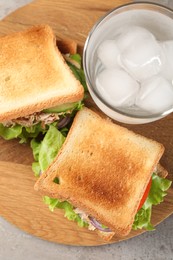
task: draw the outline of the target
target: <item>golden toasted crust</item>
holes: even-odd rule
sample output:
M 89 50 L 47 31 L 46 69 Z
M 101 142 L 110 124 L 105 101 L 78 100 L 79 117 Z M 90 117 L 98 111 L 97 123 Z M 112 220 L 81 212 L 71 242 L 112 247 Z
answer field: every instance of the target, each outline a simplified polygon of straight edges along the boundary
M 110 241 L 113 237 L 115 234 L 115 232 L 105 232 L 98 230 L 97 231 L 98 235 L 104 240 L 106 241 Z
M 74 76 L 56 46 L 56 40 L 52 30 L 48 25 L 41 25 L 32 27 L 24 31 L 11 34 L 0 38 L 0 76 L 1 80 L 0 87 L 0 122 L 5 121 L 30 114 L 48 108 L 61 104 L 73 102 L 81 100 L 83 97 L 83 88 L 79 81 Z
M 75 54 L 77 51 L 77 43 L 74 41 L 70 39 L 65 39 L 59 40 L 59 38 L 56 42 L 56 43 L 58 47 L 58 48 L 62 54 Z
M 166 178 L 167 174 L 168 176 L 168 171 L 159 163 L 157 166 L 156 172 L 158 176 L 162 178 Z
M 163 145 L 152 140 L 136 134 L 129 130 L 102 118 L 89 109 L 85 108 L 77 114 L 64 144 L 61 150 L 51 166 L 48 169 L 39 179 L 35 185 L 35 189 L 40 191 L 42 194 L 68 201 L 88 214 L 94 217 L 100 222 L 110 228 L 116 235 L 123 236 L 127 235 L 130 231 L 141 199 L 154 169 L 163 153 L 164 149 Z M 59 178 L 59 185 L 53 182 L 55 176 Z

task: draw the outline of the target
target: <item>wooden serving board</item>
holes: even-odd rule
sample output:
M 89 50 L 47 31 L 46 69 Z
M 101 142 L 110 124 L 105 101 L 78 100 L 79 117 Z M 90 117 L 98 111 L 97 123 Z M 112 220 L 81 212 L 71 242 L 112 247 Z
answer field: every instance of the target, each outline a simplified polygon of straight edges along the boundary
M 56 210 L 52 213 L 42 201 L 42 197 L 34 191 L 33 187 L 36 180 L 31 169 L 31 164 L 33 160 L 31 149 L 28 144 L 19 144 L 18 140 L 6 141 L 0 138 L 0 215 L 24 231 L 46 240 L 64 244 L 89 246 L 94 245 L 99 245 L 107 243 L 99 238 L 95 232 L 88 231 L 87 229 L 78 227 L 74 222 L 69 221 L 64 218 L 62 210 Z M 2 35 L 21 30 L 31 25 L 45 23 L 50 25 L 60 39 L 70 38 L 78 43 L 79 51 L 82 52 L 82 48 L 88 33 L 95 22 L 99 18 L 111 9 L 129 1 L 95 0 L 84 0 L 80 1 L 60 0 L 40 0 L 20 9 L 0 22 L 0 35 Z M 154 139 L 164 144 L 165 148 L 165 152 L 161 161 L 163 166 L 169 171 L 169 179 L 173 180 L 173 114 L 161 120 L 156 122 L 144 125 L 123 125 L 143 135 Z M 152 222 L 155 226 L 173 213 L 173 187 L 171 187 L 163 203 L 153 209 Z M 123 239 L 130 238 L 140 234 L 145 231 L 132 231 L 129 236 Z M 115 236 L 110 243 L 112 243 L 123 240 Z M 94 107 L 94 104 L 90 98 L 86 105 Z

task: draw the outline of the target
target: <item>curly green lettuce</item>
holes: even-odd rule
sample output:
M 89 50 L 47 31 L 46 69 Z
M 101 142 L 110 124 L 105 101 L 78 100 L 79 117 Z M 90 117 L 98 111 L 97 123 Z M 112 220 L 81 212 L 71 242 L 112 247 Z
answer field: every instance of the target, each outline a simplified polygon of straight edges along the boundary
M 37 124 L 30 127 L 26 127 L 18 124 L 13 125 L 15 126 L 8 127 L 4 126 L 1 122 L 0 124 L 0 136 L 4 138 L 6 140 L 12 140 L 10 139 L 20 138 L 20 143 L 26 143 L 29 138 L 33 138 L 37 137 L 40 133 L 44 133 L 43 134 L 47 131 L 48 127 L 44 128 L 44 129 L 42 128 L 40 123 Z
M 61 147 L 65 140 L 65 137 L 55 126 L 51 125 L 50 126 L 48 130 L 43 139 L 43 140 L 32 139 L 30 144 L 33 152 L 33 154 L 35 161 L 32 165 L 32 168 L 35 174 L 35 176 L 39 176 L 40 174 L 41 173 L 46 170 L 51 163 L 53 161 Z
M 172 182 L 170 180 L 159 177 L 157 174 L 153 173 L 152 178 L 152 183 L 150 191 L 148 196 L 144 204 L 141 209 L 137 212 L 132 228 L 135 230 L 145 228 L 143 229 L 150 230 L 154 230 L 154 228 L 152 224 L 151 223 L 151 219 L 152 207 L 153 205 L 157 205 L 163 202 L 164 198 L 167 194 L 166 192 L 169 188 L 170 187 Z
M 78 68 L 73 64 L 68 61 L 67 62 L 68 65 L 76 78 L 80 81 L 83 86 L 85 91 L 87 91 L 87 86 L 85 78 L 85 76 L 84 72 L 82 68 L 81 56 L 78 54 L 72 54 L 74 55 L 70 55 L 69 58 L 75 61 L 79 64 L 79 68 Z
M 67 219 L 72 221 L 76 221 L 80 227 L 85 227 L 89 225 L 84 221 L 83 221 L 79 215 L 80 214 L 75 213 L 73 206 L 69 203 L 70 202 L 64 201 L 62 202 L 57 199 L 51 198 L 47 196 L 44 196 L 43 199 L 44 203 L 48 205 L 50 210 L 53 211 L 54 211 L 55 208 L 62 209 L 64 209 L 65 213 L 65 215 L 64 215 Z

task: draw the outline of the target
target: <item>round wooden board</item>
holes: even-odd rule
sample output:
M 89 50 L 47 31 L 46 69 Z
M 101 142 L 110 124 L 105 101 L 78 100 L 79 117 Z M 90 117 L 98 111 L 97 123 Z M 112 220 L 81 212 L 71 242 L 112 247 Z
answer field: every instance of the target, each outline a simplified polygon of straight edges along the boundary
M 19 144 L 17 140 L 8 141 L 0 140 L 0 215 L 10 222 L 26 232 L 46 240 L 63 244 L 91 246 L 107 244 L 99 238 L 95 232 L 88 231 L 87 229 L 78 227 L 75 223 L 64 218 L 62 210 L 57 210 L 51 213 L 42 201 L 40 195 L 35 192 L 33 188 L 35 179 L 30 166 L 33 160 L 31 149 L 28 144 Z M 1 35 L 10 33 L 14 31 L 18 31 L 35 24 L 46 23 L 50 25 L 60 39 L 69 38 L 77 42 L 81 53 L 84 42 L 89 31 L 97 19 L 111 9 L 128 1 L 117 1 L 107 0 L 109 1 L 98 0 L 72 1 L 40 0 L 20 9 L 0 22 L 0 33 Z M 169 171 L 169 179 L 173 180 L 173 114 L 161 120 L 156 122 L 144 125 L 123 125 L 132 130 L 143 135 L 154 139 L 164 144 L 165 148 L 165 152 L 161 162 L 164 167 Z M 173 213 L 173 187 L 171 187 L 163 203 L 157 206 L 153 209 L 152 222 L 155 226 Z M 131 238 L 144 232 L 145 231 L 132 231 L 129 236 L 122 238 L 114 237 L 111 243 Z M 90 107 L 96 107 L 90 98 L 86 105 Z

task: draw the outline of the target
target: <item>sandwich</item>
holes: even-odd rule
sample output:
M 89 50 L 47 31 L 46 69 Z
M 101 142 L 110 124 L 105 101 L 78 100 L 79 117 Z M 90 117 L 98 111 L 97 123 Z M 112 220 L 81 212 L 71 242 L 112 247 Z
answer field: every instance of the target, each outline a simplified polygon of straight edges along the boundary
M 70 220 L 74 220 L 81 226 L 97 231 L 100 236 L 105 240 L 109 241 L 114 235 L 119 236 L 127 236 L 132 229 L 142 229 L 153 230 L 154 228 L 151 223 L 151 218 L 152 206 L 162 202 L 167 190 L 172 182 L 165 178 L 168 172 L 158 163 L 164 151 L 163 145 L 155 141 L 135 133 L 110 121 L 102 117 L 88 108 L 84 107 L 76 115 L 65 140 L 61 140 L 61 144 L 56 151 L 54 149 L 54 158 L 51 164 L 47 162 L 44 169 L 34 187 L 36 191 L 43 195 L 45 203 L 48 204 L 50 209 L 60 208 L 65 210 L 65 216 Z M 40 163 L 45 157 L 40 158 L 40 147 L 37 146 L 35 156 Z M 47 157 L 49 157 L 49 153 L 47 149 Z
M 63 43 L 59 39 L 56 43 L 56 38 L 51 28 L 47 25 L 37 25 L 29 28 L 23 31 L 0 37 L 0 75 L 1 79 L 0 92 L 0 136 L 7 140 L 15 138 L 20 138 L 21 143 L 25 142 L 30 138 L 35 138 L 41 134 L 43 135 L 49 130 L 50 124 L 59 129 L 64 128 L 69 122 L 76 112 L 82 108 L 83 104 L 85 82 L 83 72 L 81 68 L 81 59 L 79 55 L 75 54 L 76 44 L 69 45 L 67 40 Z M 68 52 L 62 54 L 56 45 L 57 42 L 61 49 Z

